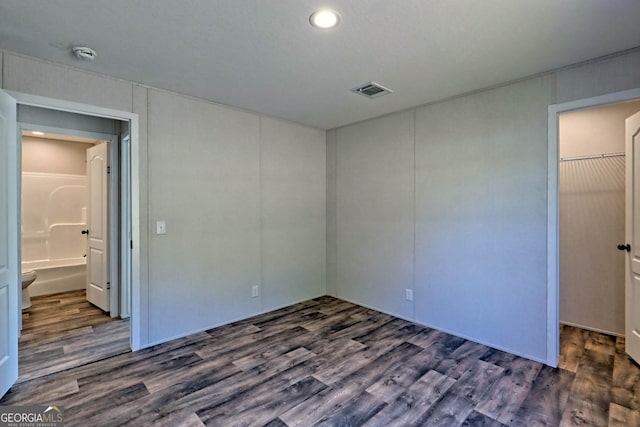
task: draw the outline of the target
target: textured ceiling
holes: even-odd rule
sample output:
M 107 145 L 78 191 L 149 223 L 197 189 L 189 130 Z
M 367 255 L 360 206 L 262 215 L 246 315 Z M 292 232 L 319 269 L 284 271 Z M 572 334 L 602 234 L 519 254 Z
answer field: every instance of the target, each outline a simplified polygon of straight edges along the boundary
M 640 46 L 640 0 L 629 0 L 213 0 L 0 0 L 0 48 L 73 66 L 246 109 L 324 129 L 333 128 L 634 47 Z M 340 26 L 330 31 L 318 31 L 308 24 L 309 13 L 323 6 L 333 7 L 341 16 Z M 370 100 L 349 91 L 353 87 L 372 80 L 392 89 L 392 94 Z M 71 45 L 87 45 L 99 52 L 95 62 L 79 62 L 70 54 Z

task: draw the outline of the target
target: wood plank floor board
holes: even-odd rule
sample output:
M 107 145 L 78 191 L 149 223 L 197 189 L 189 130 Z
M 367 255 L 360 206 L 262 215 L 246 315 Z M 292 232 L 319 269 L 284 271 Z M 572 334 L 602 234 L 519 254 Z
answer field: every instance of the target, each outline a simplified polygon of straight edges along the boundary
M 355 314 L 364 311 L 362 308 L 353 307 L 331 315 L 321 313 L 323 316 L 315 319 L 303 319 L 300 325 L 306 329 L 312 331 L 323 329 L 329 334 L 339 331 L 361 322 L 361 321 Z
M 64 331 L 28 333 L 22 343 L 34 353 L 23 360 L 38 360 L 37 353 L 52 355 L 60 348 L 70 363 L 76 355 L 82 362 L 77 366 L 58 363 L 64 370 L 18 382 L 0 401 L 1 405 L 57 404 L 65 408 L 65 425 L 72 426 L 201 426 L 205 425 L 290 427 L 319 425 L 344 426 L 527 426 L 592 425 L 637 426 L 640 370 L 624 353 L 624 340 L 565 326 L 561 327 L 562 365 L 575 371 L 556 369 L 332 297 L 321 297 L 138 351 L 118 354 L 98 361 L 87 361 L 83 340 L 108 350 L 112 345 L 95 338 L 98 330 L 113 337 L 125 337 L 129 324 L 119 325 L 111 321 L 69 330 L 65 344 L 58 343 Z M 24 317 L 27 321 L 59 306 L 64 294 L 47 298 Z M 72 295 L 73 305 L 82 304 L 82 295 Z M 56 325 L 45 319 L 41 324 Z
M 359 426 L 364 424 L 372 417 L 387 405 L 386 402 L 378 400 L 365 391 L 341 405 L 337 405 L 333 410 L 329 412 L 314 424 L 314 426 L 321 427 L 348 426 Z
M 563 414 L 561 425 L 587 425 L 602 426 L 607 425 L 609 416 L 608 412 L 611 400 L 611 392 L 614 361 L 614 356 L 606 352 L 585 349 L 571 389 L 571 394 Z
M 32 297 L 32 307 L 23 310 L 23 322 L 19 345 L 19 382 L 26 381 L 130 351 L 129 340 L 129 320 L 115 320 L 87 301 L 84 290 L 49 295 Z
M 567 370 L 551 368 L 547 366 L 543 366 L 537 376 L 533 383 L 530 391 L 510 424 L 512 426 L 526 427 L 533 426 L 559 426 L 568 400 L 575 377 L 575 373 Z
M 616 344 L 612 384 L 612 396 L 611 401 L 619 405 L 636 411 L 640 411 L 640 370 L 637 365 L 625 352 L 625 339 L 618 336 Z
M 414 424 L 419 421 L 424 414 L 431 408 L 431 406 L 442 398 L 456 381 L 435 371 L 430 370 L 407 388 L 384 408 L 368 421 L 365 425 L 369 427 L 377 426 L 382 427 L 392 425 L 405 426 Z
M 328 386 L 311 376 L 307 376 L 300 379 L 298 375 L 292 376 L 290 372 L 286 375 L 273 377 L 254 388 L 235 395 L 224 403 L 215 407 L 200 411 L 197 414 L 206 425 L 260 426 L 268 423 L 282 413 L 297 405 L 308 398 L 308 396 L 318 393 Z
M 385 315 L 381 316 L 373 315 L 371 319 L 363 320 L 358 320 L 352 317 L 348 317 L 344 322 L 334 325 L 324 330 L 318 331 L 322 334 L 322 338 L 307 345 L 307 348 L 317 353 L 323 352 L 328 342 L 347 338 L 352 341 L 354 336 L 358 336 L 378 328 L 390 321 L 389 316 Z
M 484 394 L 485 394 L 504 372 L 503 368 L 497 366 L 480 360 L 476 360 L 463 375 L 459 377 L 442 399 L 435 403 L 421 418 L 419 423 L 423 424 L 427 422 L 431 425 L 436 426 L 446 426 L 461 425 L 471 413 Z
M 609 413 L 609 418 L 608 423 L 609 427 L 623 427 L 640 426 L 640 412 L 636 411 L 620 405 L 618 405 L 612 402 L 610 406 Z
M 107 413 L 114 408 L 117 408 L 124 403 L 138 400 L 145 396 L 150 395 L 143 383 L 137 383 L 135 384 L 113 390 L 108 395 L 104 395 L 102 399 L 95 399 L 80 406 L 76 405 L 67 405 L 66 407 L 69 412 L 81 414 L 83 418 L 90 420 L 94 417 L 98 416 L 104 420 Z
M 434 369 L 452 378 L 457 379 L 461 377 L 467 370 L 471 369 L 476 360 L 480 360 L 492 350 L 489 347 L 468 341 L 467 341 L 458 347 L 446 358 L 442 359 Z
M 503 373 L 498 380 L 476 405 L 475 410 L 480 413 L 500 422 L 501 423 L 508 424 L 512 422 L 523 402 L 528 395 L 534 381 L 542 367 L 541 363 L 520 358 L 510 363 L 509 367 Z
M 435 344 L 442 344 L 442 348 L 448 355 L 467 341 L 465 339 L 448 334 L 444 332 L 433 329 L 426 329 L 419 332 L 414 336 L 408 339 L 409 342 L 422 347 L 427 348 Z
M 300 348 L 277 358 L 266 362 L 265 364 L 246 371 L 241 371 L 232 364 L 228 364 L 205 377 L 199 376 L 186 381 L 177 382 L 164 389 L 162 393 L 156 393 L 137 401 L 130 402 L 123 410 L 123 414 L 118 421 L 128 419 L 132 422 L 152 422 L 157 418 L 163 417 L 175 411 L 182 411 L 195 408 L 196 412 L 209 410 L 227 402 L 237 395 L 242 396 L 243 391 L 256 387 L 274 377 L 287 371 L 288 375 L 297 375 L 301 377 L 307 373 L 309 366 L 303 363 L 313 357 L 313 352 Z M 138 418 L 129 419 L 127 412 L 133 410 Z M 219 374 L 219 378 L 215 378 L 215 374 Z
M 161 353 L 144 351 L 122 354 L 101 361 L 99 365 L 94 364 L 86 365 L 76 375 L 80 384 L 96 384 L 114 381 L 127 377 L 143 378 L 147 381 L 155 380 L 156 375 L 164 374 L 172 371 L 167 369 L 180 370 L 179 364 L 187 364 L 191 361 L 191 367 L 203 360 L 194 353 L 194 349 L 188 350 L 191 343 L 187 342 L 184 347 L 177 349 L 167 345 L 166 352 Z
M 406 363 L 389 372 L 367 388 L 367 392 L 388 403 L 393 402 L 397 397 L 403 393 L 424 375 L 435 368 L 444 357 L 445 352 L 444 350 L 445 344 L 441 342 L 429 346 L 407 360 Z
M 324 314 L 332 316 L 334 315 L 343 314 L 346 312 L 353 311 L 366 313 L 369 309 L 347 301 L 341 300 L 331 302 L 331 301 L 321 307 L 319 307 L 319 311 Z
M 566 325 L 560 325 L 560 331 L 563 338 L 563 347 L 558 362 L 558 367 L 575 373 L 577 370 L 579 364 L 589 335 L 589 331 Z
M 319 421 L 337 405 L 342 405 L 355 395 L 359 394 L 390 370 L 403 363 L 407 359 L 421 350 L 418 346 L 405 342 L 382 355 L 337 381 L 329 388 L 312 396 L 299 405 L 284 413 L 279 418 L 290 426 L 307 426 Z M 313 376 L 324 382 L 318 376 Z
M 615 354 L 616 337 L 592 331 L 589 331 L 587 339 L 584 346 L 586 350 L 602 352 L 611 355 Z
M 275 419 L 264 425 L 264 427 L 288 427 L 285 423 L 278 418 Z
M 134 425 L 137 427 L 143 427 L 148 425 L 152 425 L 154 427 L 205 427 L 205 425 L 195 412 L 187 410 L 172 413 L 169 415 L 160 419 L 156 419 L 152 424 L 143 423 Z
M 82 335 L 88 335 L 93 334 L 94 330 L 99 326 L 94 327 L 90 326 L 82 326 L 84 327 L 77 328 L 70 331 L 66 331 L 58 334 L 22 334 L 20 337 L 20 349 L 23 350 L 35 347 L 38 348 L 53 344 L 54 347 L 60 339 L 61 337 L 68 341 L 72 340 L 75 337 L 81 337 L 77 339 L 82 339 Z
M 500 422 L 493 419 L 481 413 L 473 411 L 461 425 L 464 427 L 505 427 L 505 425 Z
M 495 349 L 489 349 L 491 350 L 479 359 L 502 367 L 508 368 L 513 361 L 519 357 L 516 355 L 499 350 Z
M 54 399 L 59 403 L 69 396 L 77 396 L 79 392 L 79 387 L 77 379 L 73 378 L 61 378 L 59 375 L 53 382 L 47 375 L 27 382 L 17 383 L 11 388 L 11 391 L 0 400 L 0 405 L 37 405 L 44 401 L 53 401 Z
M 271 329 L 268 331 L 262 330 L 242 336 L 223 345 L 216 344 L 206 345 L 197 351 L 198 355 L 203 358 L 233 357 L 238 358 L 251 354 L 254 350 L 257 351 L 279 341 L 287 336 L 294 336 L 303 335 L 309 331 L 297 325 L 282 325 L 275 329 Z

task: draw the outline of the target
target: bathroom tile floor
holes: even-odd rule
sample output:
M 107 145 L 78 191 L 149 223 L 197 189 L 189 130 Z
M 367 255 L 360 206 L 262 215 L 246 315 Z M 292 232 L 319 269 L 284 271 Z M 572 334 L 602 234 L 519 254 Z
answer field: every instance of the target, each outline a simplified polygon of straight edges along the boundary
M 548 366 L 363 307 L 330 297 L 322 297 L 135 352 L 131 352 L 14 385 L 0 405 L 50 404 L 64 407 L 66 426 L 108 425 L 157 426 L 402 426 L 640 426 L 640 369 L 624 354 L 624 339 L 568 327 L 561 327 L 562 356 L 559 369 Z
M 43 296 L 32 297 L 32 306 L 22 311 L 22 329 L 19 341 L 19 382 L 25 381 L 106 358 L 129 351 L 129 324 L 127 320 L 113 319 L 98 308 L 87 302 L 84 290 L 80 290 Z

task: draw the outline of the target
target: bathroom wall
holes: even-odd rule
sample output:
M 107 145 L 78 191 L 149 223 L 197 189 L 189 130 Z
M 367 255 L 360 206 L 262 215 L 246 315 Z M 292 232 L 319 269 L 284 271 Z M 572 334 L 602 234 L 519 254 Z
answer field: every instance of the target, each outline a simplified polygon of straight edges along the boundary
M 29 172 L 80 175 L 86 175 L 86 150 L 91 144 L 52 139 L 38 138 L 24 135 L 22 139 L 22 172 Z
M 43 264 L 83 264 L 86 247 L 86 237 L 80 233 L 86 226 L 87 181 L 86 176 L 86 150 L 91 144 L 57 139 L 36 138 L 25 135 L 22 140 L 22 205 L 21 209 L 22 261 L 23 269 L 29 270 Z M 28 288 L 32 296 L 49 294 L 65 290 L 82 289 L 85 281 L 76 274 L 73 280 L 47 287 L 46 281 L 41 277 Z

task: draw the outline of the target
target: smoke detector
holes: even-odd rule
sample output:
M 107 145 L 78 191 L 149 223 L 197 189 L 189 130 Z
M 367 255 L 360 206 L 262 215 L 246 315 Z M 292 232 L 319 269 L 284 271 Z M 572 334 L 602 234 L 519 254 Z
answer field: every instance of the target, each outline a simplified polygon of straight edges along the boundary
M 389 89 L 381 85 L 374 82 L 369 82 L 354 88 L 350 90 L 353 92 L 364 96 L 368 98 L 376 98 L 393 92 Z
M 92 61 L 96 58 L 97 54 L 94 50 L 88 47 L 78 46 L 73 46 L 72 50 L 78 60 L 85 60 Z

